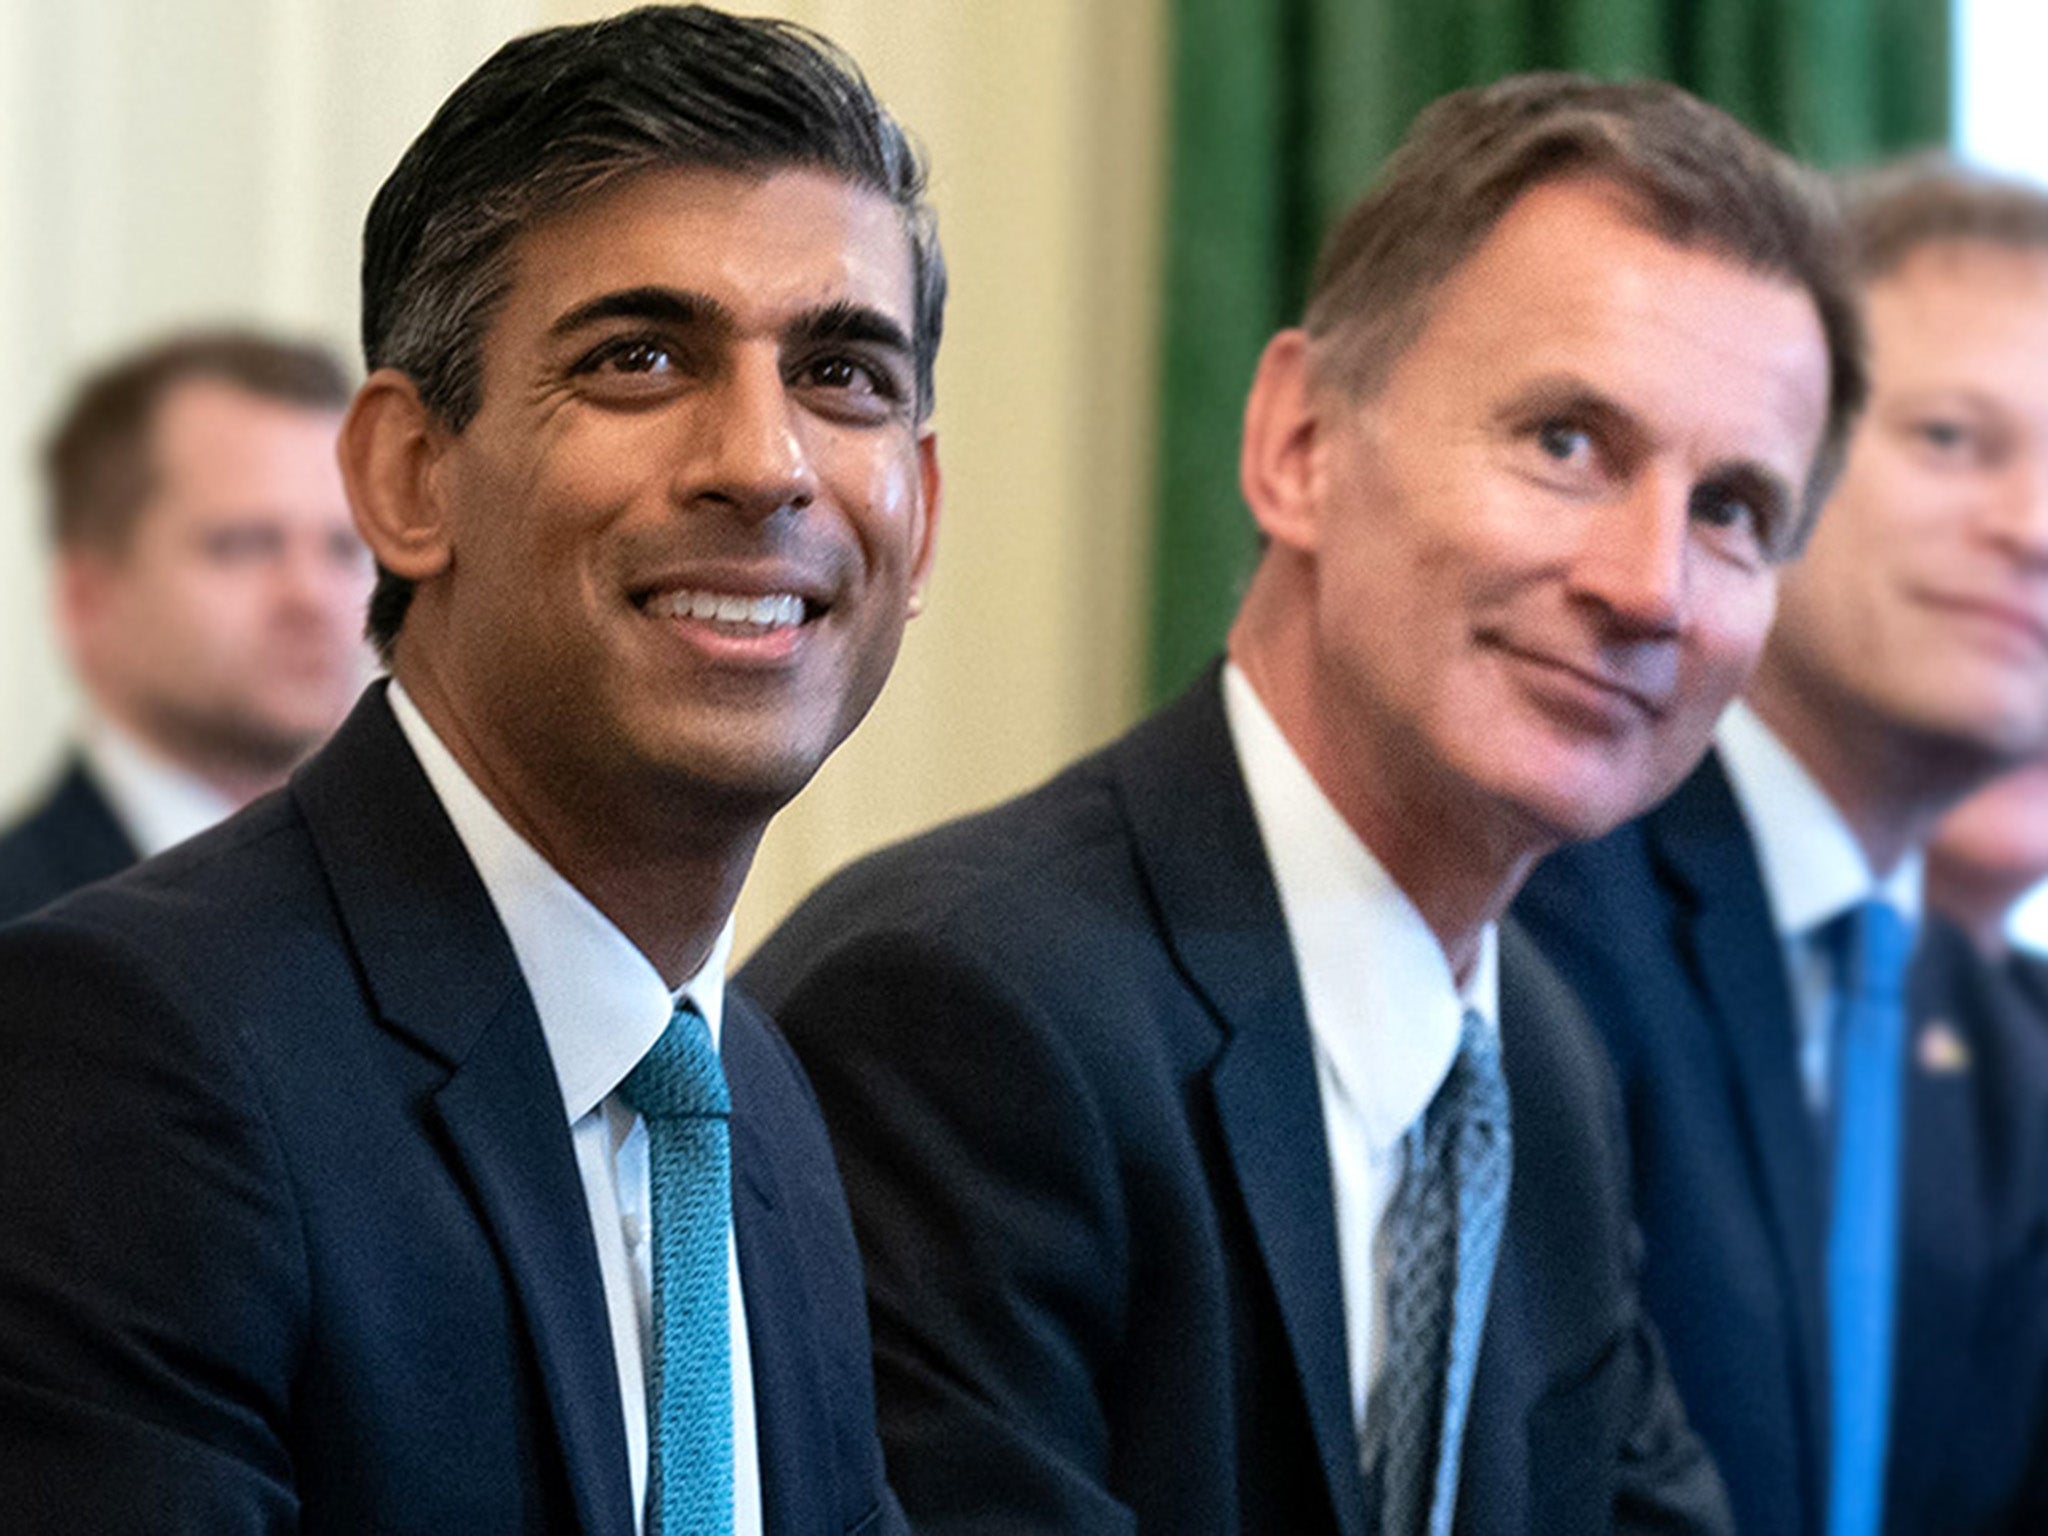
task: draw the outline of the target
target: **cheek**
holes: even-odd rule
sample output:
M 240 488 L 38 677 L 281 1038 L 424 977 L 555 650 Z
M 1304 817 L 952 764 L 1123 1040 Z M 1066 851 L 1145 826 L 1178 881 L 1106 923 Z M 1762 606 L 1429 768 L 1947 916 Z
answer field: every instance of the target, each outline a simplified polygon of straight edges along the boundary
M 1756 573 L 1728 573 L 1724 579 L 1711 582 L 1699 598 L 1699 610 L 1690 651 L 1690 703 L 1717 714 L 1747 682 L 1763 651 L 1777 608 L 1778 582 L 1775 570 Z
M 829 489 L 831 500 L 842 509 L 874 564 L 899 564 L 908 568 L 920 526 L 921 483 L 916 452 L 893 443 L 885 450 L 856 443 L 831 446 L 819 454 L 820 479 Z

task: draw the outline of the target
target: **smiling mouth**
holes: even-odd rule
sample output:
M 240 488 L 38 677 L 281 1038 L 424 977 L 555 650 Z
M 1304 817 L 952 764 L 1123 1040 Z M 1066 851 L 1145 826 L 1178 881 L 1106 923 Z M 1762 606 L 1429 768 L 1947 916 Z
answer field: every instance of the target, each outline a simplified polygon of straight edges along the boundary
M 1625 705 L 1649 720 L 1661 719 L 1666 711 L 1665 701 L 1607 675 L 1546 654 L 1495 641 L 1504 654 L 1536 669 L 1569 687 L 1574 687 Z
M 762 636 L 796 629 L 822 615 L 825 607 L 793 592 L 745 594 L 696 589 L 672 589 L 650 594 L 639 600 L 639 607 L 651 617 L 672 620 L 692 620 L 736 636 Z
M 2024 603 L 1955 593 L 1928 592 L 1925 600 L 1936 610 L 1955 617 L 1969 618 L 1994 626 L 2043 650 L 2048 650 L 2048 622 L 2032 607 Z

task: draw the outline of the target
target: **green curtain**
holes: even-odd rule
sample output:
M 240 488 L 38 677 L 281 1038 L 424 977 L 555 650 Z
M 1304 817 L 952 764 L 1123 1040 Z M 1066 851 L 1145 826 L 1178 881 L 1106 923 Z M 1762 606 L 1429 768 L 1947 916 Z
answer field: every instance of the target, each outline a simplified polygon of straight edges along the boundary
M 1256 552 L 1252 528 L 1236 489 L 1241 408 L 1259 350 L 1272 332 L 1296 319 L 1317 242 L 1326 224 L 1363 189 L 1418 109 L 1443 92 L 1521 69 L 1572 68 L 1612 77 L 1668 78 L 1715 102 L 1794 153 L 1823 165 L 1851 165 L 1949 137 L 1950 0 L 1174 0 L 1172 129 L 1162 345 L 1161 426 L 1148 676 L 1155 700 L 1177 691 L 1219 647 Z

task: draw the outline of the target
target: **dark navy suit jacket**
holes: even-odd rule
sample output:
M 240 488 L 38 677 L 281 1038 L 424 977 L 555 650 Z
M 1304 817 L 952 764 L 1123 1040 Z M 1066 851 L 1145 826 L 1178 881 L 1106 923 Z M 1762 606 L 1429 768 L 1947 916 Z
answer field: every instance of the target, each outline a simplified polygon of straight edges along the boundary
M 770 940 L 741 978 L 777 1011 L 819 1089 L 840 1155 L 867 1264 L 880 1405 L 892 1478 L 920 1532 L 1156 1533 L 1160 1536 L 1359 1536 L 1371 1529 L 1352 1416 L 1331 1180 L 1307 1022 L 1284 921 L 1211 675 L 1178 705 L 1026 798 L 864 861 L 828 885 Z M 1468 1535 L 1722 1530 L 1722 1492 L 1682 1420 L 1638 1308 L 1617 1104 L 1598 1047 L 1558 985 L 1516 936 L 1505 935 L 1503 1014 L 1516 1147 L 1511 1204 L 1466 1440 L 1457 1530 Z
M 139 853 L 79 759 L 73 758 L 42 802 L 0 836 L 0 923 L 27 914 L 76 889 L 119 872 L 135 862 Z
M 556 1076 L 509 941 L 378 689 L 288 787 L 178 850 L 0 932 L 0 1526 L 25 1533 L 470 1532 L 626 1536 L 633 1528 L 623 1417 L 596 1251 Z M 901 1516 L 883 1485 L 857 1254 L 822 1123 L 794 1060 L 757 1010 L 733 996 L 721 1040 L 733 1103 L 735 1225 L 750 1329 L 766 1521 L 779 1536 L 899 1529 Z
M 1825 1530 L 1826 1358 L 1824 1303 L 1826 1164 L 1798 1080 L 1792 1000 L 1779 937 L 1749 831 L 1718 759 L 1711 757 L 1663 805 L 1601 841 L 1553 854 L 1533 875 L 1515 911 L 1577 991 L 1608 1043 L 1623 1085 L 1646 1252 L 1644 1290 L 1693 1422 L 1719 1460 L 1745 1536 L 1818 1536 Z M 1912 986 L 1918 1026 L 1908 1077 L 1905 1210 L 1887 1524 L 1891 1536 L 2048 1531 L 2048 1447 L 2041 1439 L 2048 1380 L 2048 1085 L 2038 1027 L 2022 1029 L 1957 967 L 1960 934 L 1931 922 Z

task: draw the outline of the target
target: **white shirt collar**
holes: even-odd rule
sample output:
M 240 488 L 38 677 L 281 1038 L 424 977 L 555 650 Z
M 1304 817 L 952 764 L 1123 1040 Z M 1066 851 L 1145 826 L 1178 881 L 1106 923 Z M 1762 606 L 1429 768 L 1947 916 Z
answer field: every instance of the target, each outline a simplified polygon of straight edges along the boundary
M 686 994 L 703 1011 L 715 1045 L 720 1040 L 724 976 L 734 934 L 729 918 L 704 965 L 673 995 L 644 953 L 514 830 L 447 749 L 395 679 L 387 692 L 394 713 L 473 864 L 504 926 L 535 1006 L 572 1124 L 599 1105 L 634 1068 L 664 1030 L 676 1003 Z
M 1469 984 L 1459 989 L 1441 945 L 1417 909 L 1316 784 L 1240 669 L 1231 663 L 1224 668 L 1223 689 L 1227 720 L 1286 921 L 1315 1049 L 1328 1059 L 1341 1093 L 1353 1104 L 1375 1152 L 1392 1146 L 1426 1109 L 1457 1055 L 1465 1008 L 1475 1008 L 1491 1030 L 1498 1031 L 1497 931 L 1487 925 Z
M 1859 901 L 1876 894 L 1911 921 L 1920 915 L 1923 857 L 1914 849 L 1884 882 L 1878 882 L 1840 811 L 1798 760 L 1743 701 L 1728 708 L 1717 729 L 1716 744 L 1754 841 L 1779 935 L 1789 941 L 1803 937 Z
M 225 819 L 239 807 L 206 780 L 169 761 L 97 710 L 88 710 L 81 725 L 79 749 L 92 779 L 106 797 L 115 816 L 143 858 L 152 857 Z

